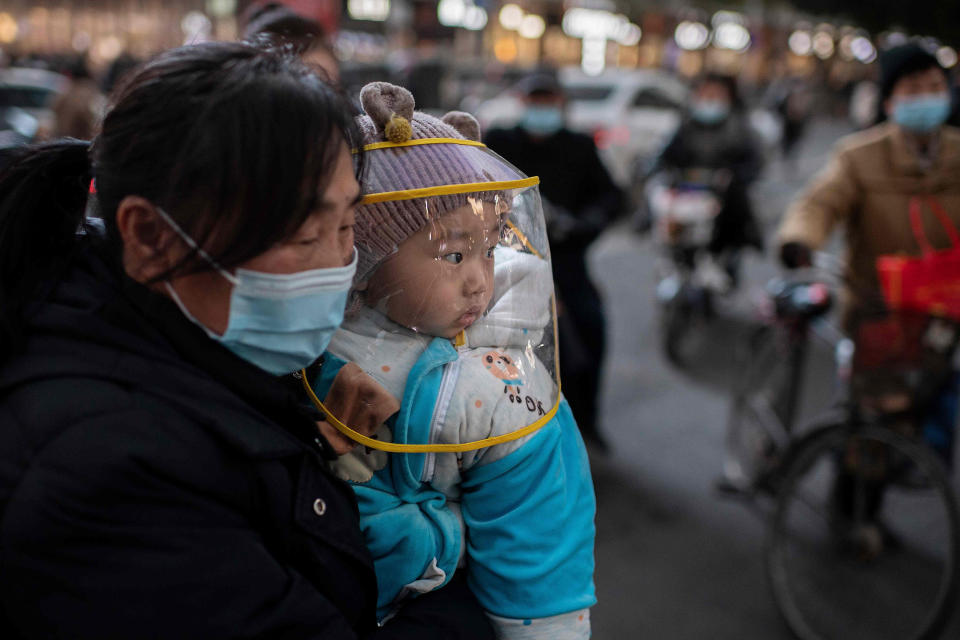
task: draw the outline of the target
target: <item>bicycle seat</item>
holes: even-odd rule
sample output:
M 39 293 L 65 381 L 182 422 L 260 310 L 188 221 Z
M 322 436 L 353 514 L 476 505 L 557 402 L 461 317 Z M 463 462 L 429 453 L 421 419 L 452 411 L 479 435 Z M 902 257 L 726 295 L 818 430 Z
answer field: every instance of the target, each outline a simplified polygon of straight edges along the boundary
M 812 319 L 826 313 L 832 306 L 834 297 L 827 285 L 819 282 L 791 282 L 778 279 L 768 284 L 768 291 L 773 301 L 777 317 L 784 319 Z

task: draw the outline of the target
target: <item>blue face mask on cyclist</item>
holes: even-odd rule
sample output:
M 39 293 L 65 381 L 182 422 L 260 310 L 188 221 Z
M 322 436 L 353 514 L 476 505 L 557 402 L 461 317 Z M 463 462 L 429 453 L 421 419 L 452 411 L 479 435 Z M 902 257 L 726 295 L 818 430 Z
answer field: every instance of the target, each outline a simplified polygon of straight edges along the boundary
M 951 103 L 949 93 L 939 93 L 897 98 L 894 103 L 892 113 L 892 120 L 905 129 L 914 133 L 930 133 L 945 123 L 950 113 Z
M 691 118 L 700 123 L 706 125 L 715 125 L 724 121 L 729 117 L 730 111 L 730 104 L 724 101 L 718 100 L 697 100 L 692 102 L 690 109 Z
M 530 106 L 526 108 L 521 124 L 523 128 L 530 133 L 537 136 L 548 136 L 554 134 L 562 128 L 564 123 L 563 110 L 558 107 Z
M 267 273 L 238 268 L 233 275 L 221 267 L 180 228 L 167 213 L 158 208 L 160 214 L 177 234 L 223 277 L 232 284 L 227 329 L 221 336 L 205 326 L 191 314 L 169 282 L 164 283 L 171 296 L 186 318 L 200 327 L 212 338 L 243 359 L 275 375 L 284 375 L 309 366 L 323 353 L 342 322 L 349 292 L 357 266 L 357 254 L 355 249 L 351 264 L 345 267 L 316 269 L 286 274 Z

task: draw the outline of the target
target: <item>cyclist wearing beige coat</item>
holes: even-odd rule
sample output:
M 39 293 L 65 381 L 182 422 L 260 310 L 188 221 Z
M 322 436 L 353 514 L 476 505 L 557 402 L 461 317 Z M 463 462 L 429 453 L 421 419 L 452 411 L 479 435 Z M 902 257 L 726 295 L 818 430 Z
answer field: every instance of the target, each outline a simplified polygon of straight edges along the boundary
M 787 267 L 809 264 L 811 250 L 822 247 L 836 227 L 842 225 L 845 233 L 849 285 L 844 306 L 846 325 L 852 320 L 850 313 L 864 306 L 863 292 L 879 291 L 875 262 L 879 255 L 900 253 L 918 255 L 920 251 L 911 228 L 909 210 L 911 198 L 932 196 L 943 207 L 954 224 L 960 227 L 960 129 L 943 126 L 938 111 L 949 110 L 948 86 L 945 74 L 934 58 L 913 44 L 889 51 L 883 81 L 884 108 L 891 121 L 841 139 L 828 164 L 789 208 L 778 232 L 781 258 Z M 928 205 L 923 204 L 924 228 L 933 248 L 942 249 L 951 245 L 947 235 Z

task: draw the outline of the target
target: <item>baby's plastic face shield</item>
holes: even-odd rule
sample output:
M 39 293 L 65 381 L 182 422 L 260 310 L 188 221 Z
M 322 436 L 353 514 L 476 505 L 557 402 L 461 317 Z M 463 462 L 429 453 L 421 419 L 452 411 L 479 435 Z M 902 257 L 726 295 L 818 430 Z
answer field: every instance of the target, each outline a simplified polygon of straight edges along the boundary
M 350 438 L 368 447 L 392 452 L 469 451 L 524 437 L 547 423 L 556 412 L 560 390 L 556 348 L 556 308 L 549 249 L 537 178 L 529 178 L 482 144 L 469 141 L 440 139 L 370 145 L 366 150 L 367 179 L 358 224 L 371 223 L 370 232 L 358 231 L 358 245 L 366 244 L 376 253 L 365 270 L 361 258 L 360 299 L 367 307 L 390 318 L 395 324 L 428 336 L 447 338 L 460 349 L 487 360 L 486 367 L 496 388 L 529 388 L 534 381 L 547 385 L 542 403 L 516 429 L 496 438 L 464 444 L 396 444 L 365 438 L 326 412 L 318 398 L 313 398 L 331 423 Z M 417 167 L 436 167 L 441 163 L 450 170 L 419 171 Z M 398 242 L 382 240 L 394 236 L 402 239 Z

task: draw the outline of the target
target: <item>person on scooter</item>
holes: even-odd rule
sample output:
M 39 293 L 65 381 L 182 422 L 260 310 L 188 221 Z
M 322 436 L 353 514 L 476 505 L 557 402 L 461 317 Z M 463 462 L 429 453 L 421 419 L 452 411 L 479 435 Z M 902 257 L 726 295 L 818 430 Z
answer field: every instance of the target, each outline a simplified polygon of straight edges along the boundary
M 716 256 L 727 250 L 725 262 L 731 277 L 736 278 L 736 256 L 740 248 L 751 246 L 762 251 L 763 239 L 754 215 L 748 193 L 749 185 L 757 179 L 763 168 L 763 160 L 756 137 L 748 120 L 733 77 L 710 73 L 701 77 L 694 84 L 685 118 L 676 132 L 655 161 L 650 175 L 665 170 L 685 172 L 697 169 L 708 171 L 725 186 L 722 190 L 723 207 L 715 219 L 714 233 L 708 248 Z

